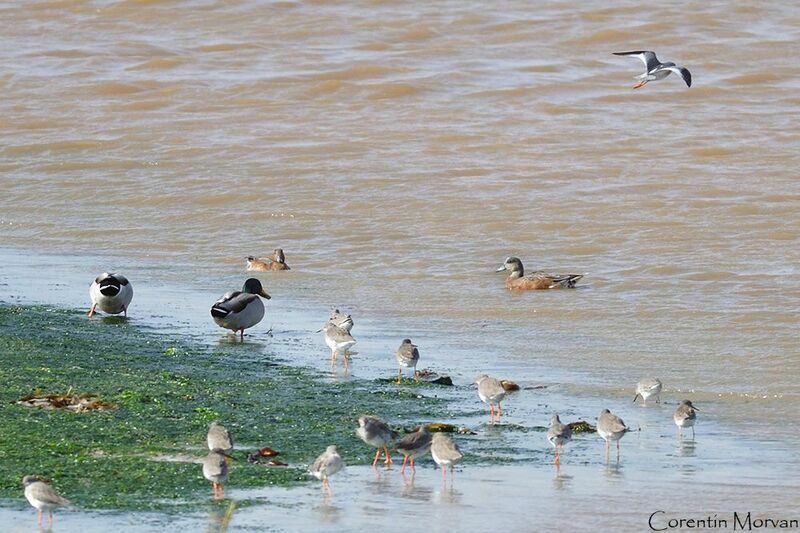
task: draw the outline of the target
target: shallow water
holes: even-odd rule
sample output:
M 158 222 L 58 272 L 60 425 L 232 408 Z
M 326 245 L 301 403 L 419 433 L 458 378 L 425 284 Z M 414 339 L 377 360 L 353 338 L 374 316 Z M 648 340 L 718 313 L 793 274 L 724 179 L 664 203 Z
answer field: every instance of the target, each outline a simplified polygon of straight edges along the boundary
M 797 445 L 781 431 L 800 409 L 797 276 L 800 199 L 797 117 L 800 66 L 793 60 L 800 24 L 798 6 L 697 2 L 648 6 L 626 1 L 596 4 L 509 2 L 494 12 L 478 2 L 394 3 L 66 1 L 3 5 L 0 56 L 5 64 L 0 112 L 0 246 L 7 247 L 1 275 L 10 295 L 66 306 L 86 305 L 85 284 L 103 269 L 127 273 L 136 286 L 133 319 L 213 343 L 222 338 L 206 317 L 208 303 L 242 281 L 244 257 L 284 247 L 292 272 L 262 276 L 270 293 L 269 318 L 253 340 L 279 345 L 297 363 L 327 370 L 321 340 L 313 334 L 334 304 L 356 316 L 354 376 L 372 379 L 392 374 L 394 348 L 408 335 L 421 347 L 422 365 L 449 372 L 461 386 L 483 370 L 547 389 L 510 399 L 508 421 L 542 427 L 553 409 L 587 419 L 608 405 L 630 422 L 650 411 L 629 406 L 634 382 L 652 374 L 665 382 L 662 438 L 673 438 L 669 412 L 676 401 L 689 396 L 701 409 L 701 433 L 715 435 L 711 458 L 691 458 L 712 483 L 761 459 L 754 503 L 763 507 L 781 497 L 785 470 L 797 471 Z M 580 290 L 511 295 L 494 269 L 511 253 L 532 269 L 587 272 Z M 641 63 L 609 53 L 644 47 L 691 69 L 695 83 L 689 90 L 674 76 L 636 91 L 630 89 Z M 514 440 L 526 457 L 544 453 L 537 435 Z M 626 455 L 626 472 L 657 460 L 646 452 L 638 459 Z M 32 266 L 48 280 L 46 292 L 29 280 Z M 743 439 L 743 452 L 727 462 L 724 450 Z M 459 388 L 451 394 L 473 403 L 473 391 Z M 729 494 L 721 485 L 711 495 Z

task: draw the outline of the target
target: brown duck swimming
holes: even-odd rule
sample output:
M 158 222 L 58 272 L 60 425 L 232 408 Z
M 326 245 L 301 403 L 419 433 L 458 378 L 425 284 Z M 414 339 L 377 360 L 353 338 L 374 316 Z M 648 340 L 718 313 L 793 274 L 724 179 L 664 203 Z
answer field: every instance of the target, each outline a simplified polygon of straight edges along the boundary
M 521 260 L 515 257 L 508 257 L 502 266 L 495 271 L 499 272 L 508 270 L 510 273 L 506 280 L 506 286 L 508 289 L 521 290 L 541 290 L 559 288 L 574 288 L 576 284 L 584 275 L 582 274 L 550 275 L 540 271 L 524 276 L 524 269 Z

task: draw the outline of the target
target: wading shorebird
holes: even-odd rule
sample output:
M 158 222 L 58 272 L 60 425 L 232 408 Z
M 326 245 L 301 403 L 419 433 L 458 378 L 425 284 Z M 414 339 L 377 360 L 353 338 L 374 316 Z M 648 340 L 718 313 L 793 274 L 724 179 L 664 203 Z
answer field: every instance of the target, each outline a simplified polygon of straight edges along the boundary
M 683 435 L 683 428 L 688 427 L 692 427 L 692 439 L 695 439 L 695 433 L 694 426 L 696 419 L 696 414 L 697 408 L 693 406 L 692 402 L 688 400 L 683 400 L 674 412 L 673 417 L 674 421 L 678 428 L 678 434 L 681 439 Z
M 315 477 L 323 482 L 323 490 L 330 490 L 329 477 L 338 472 L 344 467 L 344 462 L 339 454 L 335 445 L 329 445 L 326 449 L 314 462 L 309 468 L 308 472 Z
M 403 368 L 413 368 L 414 374 L 414 379 L 418 380 L 418 373 L 416 369 L 420 356 L 417 345 L 413 344 L 410 339 L 406 338 L 402 342 L 396 353 L 396 358 L 399 366 L 398 373 L 397 383 L 400 384 L 402 380 L 402 372 Z
M 133 291 L 132 286 L 126 277 L 119 274 L 104 272 L 94 280 L 90 287 L 89 292 L 92 304 L 87 316 L 92 317 L 97 308 L 108 314 L 117 314 L 122 313 L 127 317 L 127 309 L 133 297 Z
M 454 470 L 454 466 L 460 462 L 463 456 L 457 444 L 444 434 L 438 432 L 433 434 L 431 446 L 431 454 L 436 464 L 440 466 L 442 470 L 443 482 L 446 478 L 447 467 L 449 466 L 451 471 L 451 480 Z
M 406 464 L 410 461 L 411 468 L 415 471 L 415 457 L 419 457 L 430 451 L 432 443 L 432 437 L 426 425 L 422 425 L 414 432 L 408 434 L 395 444 L 397 451 L 404 455 L 404 458 L 400 474 L 404 474 Z
M 355 345 L 356 341 L 349 331 L 341 327 L 339 327 L 328 321 L 321 330 L 324 334 L 325 343 L 331 349 L 331 366 L 335 365 L 336 357 L 338 353 L 343 354 L 346 369 L 349 362 L 348 349 Z
M 660 403 L 660 393 L 662 389 L 662 382 L 656 378 L 643 378 L 636 384 L 636 394 L 633 400 L 634 404 L 638 398 L 641 397 L 645 406 L 648 399 L 654 395 L 656 398 L 656 403 Z
M 378 448 L 372 466 L 375 467 L 380 457 L 381 451 L 385 453 L 385 459 L 384 463 L 388 465 L 393 463 L 388 446 L 397 436 L 397 432 L 393 431 L 386 423 L 379 418 L 370 416 L 363 415 L 358 418 L 359 427 L 356 429 L 356 433 L 359 438 L 371 446 Z
M 551 275 L 538 271 L 525 276 L 523 265 L 520 259 L 516 257 L 507 257 L 502 266 L 497 269 L 495 272 L 510 271 L 505 283 L 508 289 L 525 290 L 542 290 L 560 288 L 574 288 L 578 280 L 582 278 L 584 274 Z
M 51 529 L 53 525 L 53 509 L 71 504 L 68 500 L 62 497 L 48 484 L 33 475 L 27 475 L 21 480 L 24 487 L 24 494 L 29 503 L 38 510 L 38 524 L 41 529 L 43 522 L 43 513 L 47 512 L 49 516 L 48 524 Z
M 608 460 L 610 447 L 610 441 L 616 441 L 617 453 L 617 462 L 619 462 L 620 456 L 620 448 L 619 441 L 629 429 L 621 418 L 611 413 L 608 409 L 604 409 L 599 415 L 597 425 L 597 433 L 605 440 L 606 460 Z
M 558 414 L 554 414 L 551 418 L 549 428 L 547 432 L 547 439 L 555 449 L 555 464 L 560 466 L 560 455 L 564 445 L 571 440 L 572 432 L 570 426 L 561 422 Z
M 692 84 L 692 78 L 688 69 L 679 66 L 671 62 L 663 63 L 658 60 L 655 53 L 651 51 L 631 51 L 629 52 L 615 52 L 614 55 L 623 56 L 632 56 L 637 57 L 645 64 L 645 72 L 635 78 L 641 80 L 632 88 L 636 89 L 641 87 L 650 81 L 661 80 L 665 78 L 673 72 L 677 74 L 681 77 L 689 88 Z
M 252 256 L 247 256 L 247 271 L 272 271 L 291 270 L 285 260 L 285 256 L 282 249 L 279 248 L 274 250 L 274 252 L 272 256 L 262 259 Z
M 215 500 L 224 497 L 224 484 L 227 480 L 228 476 L 228 461 L 230 457 L 226 452 L 218 448 L 210 451 L 203 461 L 202 468 L 203 475 L 212 485 L 212 495 Z
M 264 316 L 265 310 L 264 305 L 260 298 L 271 299 L 270 295 L 265 292 L 260 281 L 255 278 L 249 278 L 245 282 L 241 291 L 228 292 L 215 302 L 211 308 L 211 315 L 216 324 L 224 328 L 240 333 L 243 341 L 244 330 L 258 324 Z
M 477 387 L 480 400 L 490 406 L 490 417 L 495 417 L 495 411 L 494 406 L 496 403 L 497 409 L 497 416 L 502 416 L 502 411 L 500 403 L 506 395 L 506 390 L 502 385 L 501 381 L 483 374 L 476 378 L 475 383 Z

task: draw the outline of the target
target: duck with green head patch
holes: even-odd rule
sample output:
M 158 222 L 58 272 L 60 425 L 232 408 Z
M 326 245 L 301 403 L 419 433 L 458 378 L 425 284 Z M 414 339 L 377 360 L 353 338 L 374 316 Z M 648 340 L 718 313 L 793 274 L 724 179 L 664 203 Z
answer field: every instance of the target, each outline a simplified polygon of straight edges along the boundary
M 240 333 L 243 340 L 244 330 L 255 325 L 261 321 L 265 313 L 264 305 L 260 298 L 271 299 L 270 295 L 265 292 L 259 280 L 255 278 L 249 278 L 245 282 L 241 291 L 228 292 L 215 302 L 211 309 L 211 315 L 218 326 Z

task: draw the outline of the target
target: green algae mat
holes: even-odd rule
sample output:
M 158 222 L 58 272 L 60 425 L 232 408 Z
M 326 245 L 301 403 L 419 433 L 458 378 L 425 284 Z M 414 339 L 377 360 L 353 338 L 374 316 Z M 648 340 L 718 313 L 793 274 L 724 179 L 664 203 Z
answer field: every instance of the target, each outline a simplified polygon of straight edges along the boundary
M 88 320 L 83 311 L 0 304 L 0 498 L 22 499 L 21 478 L 31 473 L 53 480 L 58 491 L 82 508 L 133 509 L 168 509 L 207 504 L 211 491 L 198 463 L 207 452 L 205 437 L 209 422 L 219 419 L 233 434 L 236 445 L 228 487 L 288 486 L 310 481 L 304 469 L 329 444 L 336 444 L 347 464 L 369 464 L 374 452 L 354 436 L 357 417 L 364 413 L 379 415 L 399 425 L 440 418 L 446 400 L 424 396 L 423 392 L 376 381 L 326 379 L 310 369 L 289 366 L 260 345 L 209 346 L 188 342 L 115 317 Z M 51 409 L 20 404 L 21 399 L 48 396 L 85 398 L 83 410 Z M 277 458 L 289 466 L 273 467 L 248 462 L 248 453 L 267 446 L 281 452 Z

